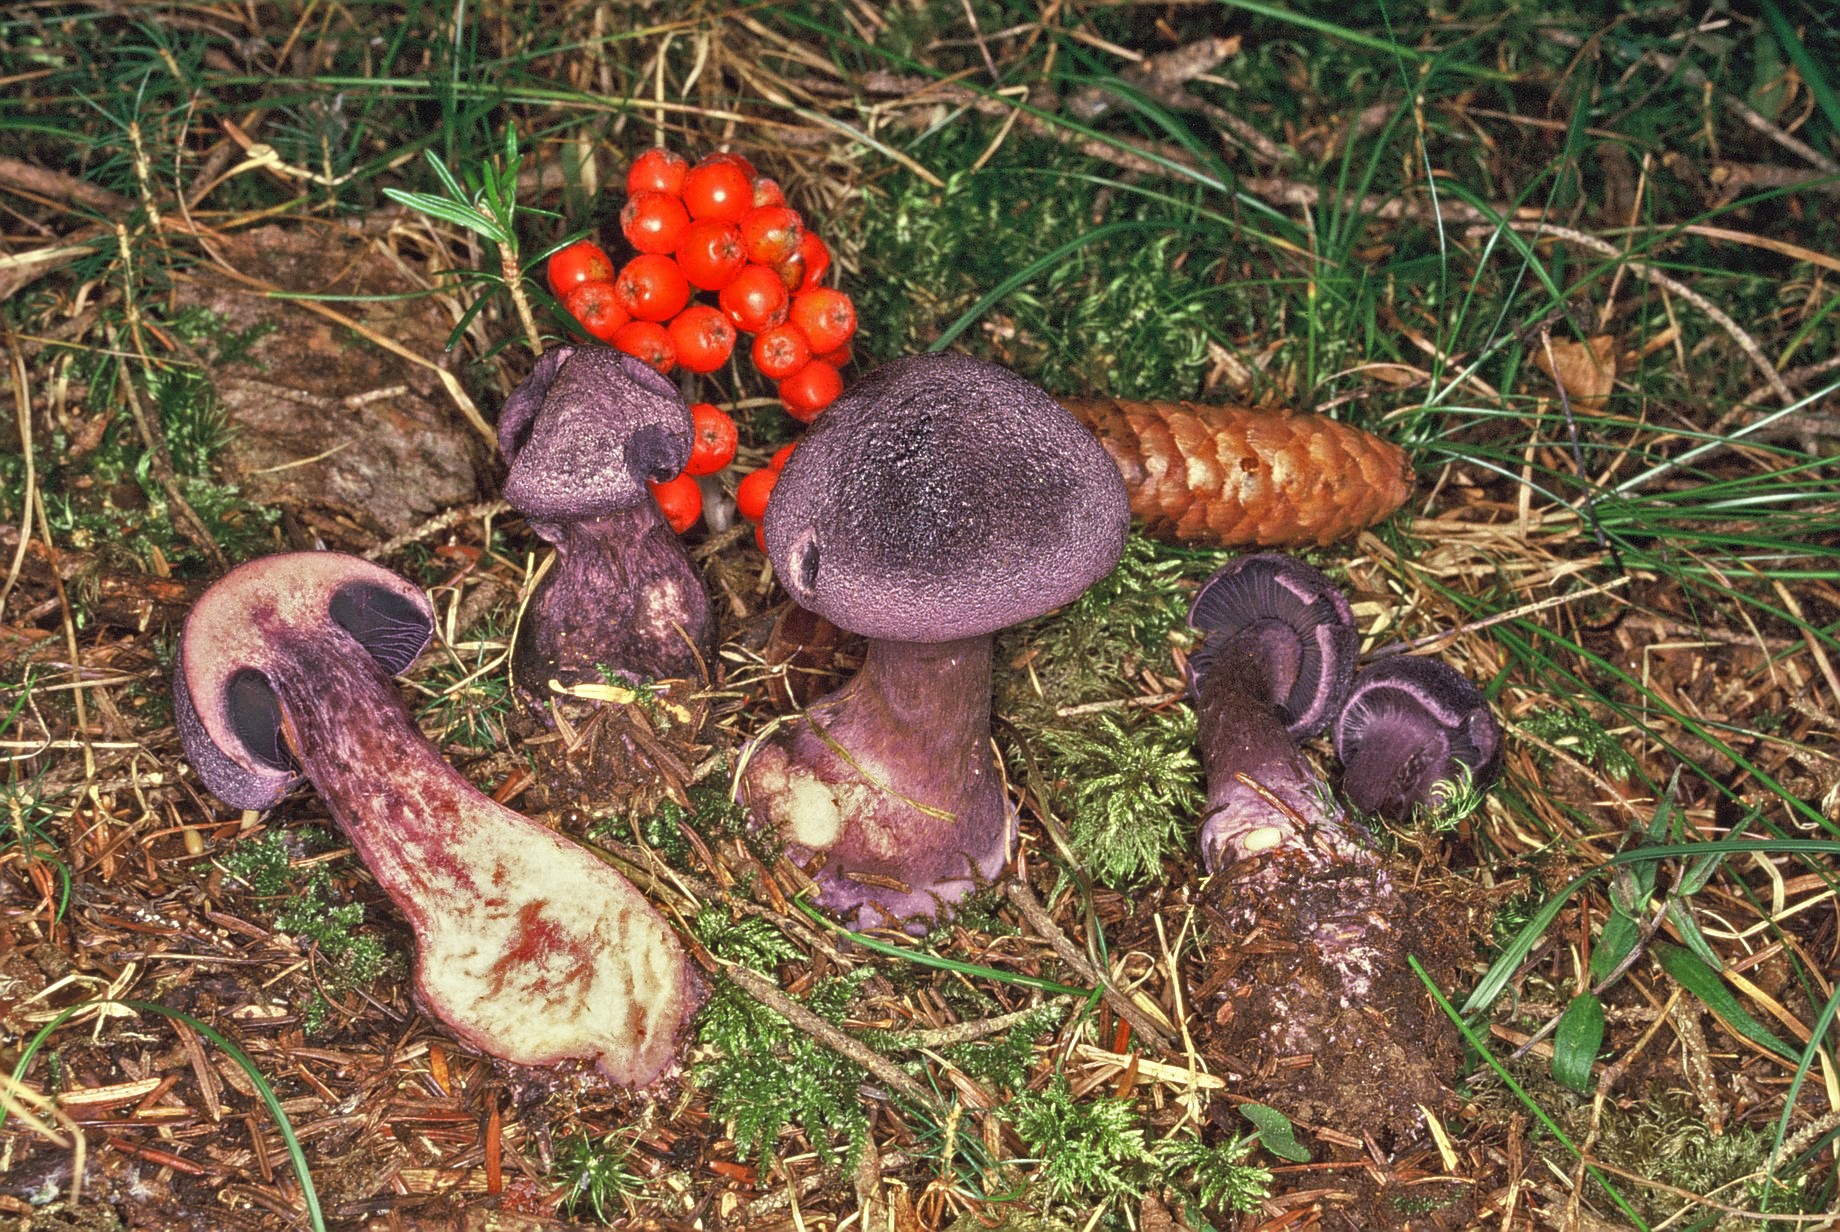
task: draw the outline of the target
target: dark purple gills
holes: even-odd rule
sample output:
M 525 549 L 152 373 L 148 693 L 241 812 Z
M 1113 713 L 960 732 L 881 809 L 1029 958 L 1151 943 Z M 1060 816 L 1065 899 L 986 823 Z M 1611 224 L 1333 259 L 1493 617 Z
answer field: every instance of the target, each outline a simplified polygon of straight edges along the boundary
M 496 1057 L 522 1064 L 592 1063 L 614 1081 L 636 1086 L 652 1082 L 674 1064 L 676 1043 L 699 997 L 699 985 L 668 925 L 635 888 L 591 853 L 480 794 L 447 764 L 418 729 L 389 678 L 414 660 L 433 632 L 433 612 L 419 589 L 376 565 L 335 553 L 293 553 L 261 559 L 234 569 L 204 594 L 187 617 L 175 685 L 175 707 L 185 753 L 206 786 L 234 807 L 268 808 L 304 776 L 319 790 L 341 830 L 411 926 L 416 938 L 416 992 L 424 1008 L 463 1040 Z
M 1360 673 L 1334 730 L 1337 752 L 1344 765 L 1344 792 L 1354 808 L 1400 822 L 1422 809 L 1436 809 L 1452 787 L 1466 780 L 1475 789 L 1486 790 L 1501 773 L 1501 731 L 1479 689 L 1454 669 L 1435 659 L 1399 657 L 1381 661 Z
M 1273 851 L 1347 855 L 1340 808 L 1296 743 L 1323 729 L 1346 698 L 1358 649 L 1358 636 L 1346 598 L 1322 573 L 1298 559 L 1275 552 L 1238 557 L 1209 578 L 1193 599 L 1188 623 L 1205 634 L 1205 642 L 1188 659 L 1189 683 L 1198 705 L 1198 729 L 1209 794 L 1200 837 L 1204 861 L 1211 872 Z
M 778 740 L 752 749 L 742 791 L 755 815 L 811 859 L 823 902 L 865 925 L 932 916 L 999 872 L 1011 855 L 1017 826 L 990 743 L 990 634 L 1071 600 L 1110 570 L 1123 550 L 1129 513 L 1122 480 L 1102 446 L 1048 395 L 1000 367 L 955 354 L 900 359 L 872 373 L 825 411 L 788 460 L 765 516 L 764 535 L 779 578 L 795 602 L 870 640 L 860 676 L 817 703 Z
M 646 482 L 668 480 L 681 472 L 692 445 L 692 419 L 675 386 L 640 361 L 604 346 L 563 346 L 546 353 L 501 409 L 498 430 L 502 450 L 510 465 L 504 489 L 506 499 L 556 551 L 556 560 L 526 609 L 513 653 L 513 680 L 524 700 L 541 710 L 553 679 L 565 685 L 601 679 L 601 668 L 633 678 L 702 678 L 710 646 L 708 599 L 694 567 L 658 510 Z

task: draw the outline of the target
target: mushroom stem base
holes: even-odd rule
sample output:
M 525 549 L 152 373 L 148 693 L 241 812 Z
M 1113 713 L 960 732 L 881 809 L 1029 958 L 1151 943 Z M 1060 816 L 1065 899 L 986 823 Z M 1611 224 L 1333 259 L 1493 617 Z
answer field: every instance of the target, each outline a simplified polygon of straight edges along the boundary
M 777 830 L 820 887 L 819 901 L 866 927 L 935 914 L 997 876 L 1012 853 L 1017 827 L 990 741 L 990 637 L 931 644 L 870 640 L 862 670 L 852 681 L 811 705 L 787 734 L 752 751 L 741 792 L 759 824 Z
M 390 682 L 369 660 L 330 669 L 351 654 L 329 634 L 297 642 L 293 670 L 268 672 L 282 708 L 284 740 L 372 875 L 406 917 L 417 939 L 415 990 L 426 1009 L 467 1042 L 498 1058 L 529 1065 L 587 1061 L 621 1084 L 646 1085 L 674 1065 L 675 1044 L 699 998 L 699 986 L 673 933 L 637 889 L 587 850 L 475 791 L 419 732 Z
M 704 679 L 709 642 L 708 601 L 699 576 L 675 537 L 648 499 L 646 506 L 569 524 L 532 521 L 533 530 L 556 546 L 556 560 L 530 600 L 513 649 L 512 676 L 521 699 L 540 713 L 546 706 L 552 678 L 566 685 L 602 680 L 601 668 L 635 679 Z
M 1205 865 L 1211 873 L 1253 859 L 1289 851 L 1320 862 L 1366 863 L 1373 858 L 1351 830 L 1327 785 L 1289 735 L 1280 714 L 1262 698 L 1267 689 L 1241 687 L 1226 662 L 1217 662 L 1203 682 L 1199 719 L 1202 758 L 1209 786 L 1200 839 Z

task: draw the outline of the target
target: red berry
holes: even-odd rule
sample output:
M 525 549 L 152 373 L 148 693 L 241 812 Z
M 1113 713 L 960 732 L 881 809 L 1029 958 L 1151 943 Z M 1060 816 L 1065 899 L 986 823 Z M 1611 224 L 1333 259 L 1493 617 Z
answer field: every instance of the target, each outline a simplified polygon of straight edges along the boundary
M 808 338 L 794 325 L 787 323 L 758 332 L 752 346 L 752 357 L 757 370 L 770 379 L 781 380 L 794 374 L 813 357 Z
M 721 368 L 730 358 L 736 338 L 735 328 L 720 310 L 705 304 L 693 304 L 682 311 L 670 324 L 668 328 L 679 364 L 687 370 L 698 373 L 709 373 Z
M 763 468 L 754 471 L 743 477 L 737 487 L 735 495 L 737 510 L 743 517 L 751 521 L 760 521 L 764 515 L 771 493 L 779 478 L 780 471 L 773 468 Z
M 700 487 L 687 472 L 667 481 L 648 483 L 661 512 L 673 531 L 680 534 L 694 525 L 701 515 L 703 499 Z
M 693 445 L 684 473 L 695 476 L 712 474 L 724 468 L 733 460 L 737 443 L 737 428 L 731 417 L 710 403 L 696 403 L 690 408 L 693 422 Z
M 789 304 L 788 292 L 778 275 L 768 267 L 750 264 L 738 273 L 719 293 L 719 303 L 739 329 L 751 334 L 786 321 Z
M 804 228 L 797 212 L 783 206 L 765 206 L 749 210 L 739 221 L 743 247 L 750 261 L 769 266 L 776 265 L 796 255 Z
M 669 320 L 683 310 L 690 297 L 690 288 L 680 268 L 672 258 L 656 254 L 640 254 L 626 264 L 615 281 L 615 289 L 622 306 L 636 319 L 659 322 Z
M 796 292 L 804 283 L 805 266 L 802 258 L 796 251 L 793 255 L 778 263 L 772 267 L 779 276 L 790 292 Z
M 622 232 L 635 249 L 644 254 L 668 254 L 673 253 L 690 220 L 681 200 L 673 195 L 661 192 L 645 191 L 633 195 L 622 210 L 621 219 Z
M 759 177 L 754 180 L 753 189 L 753 204 L 756 208 L 775 205 L 786 205 L 786 200 L 783 191 L 775 180 L 765 177 Z
M 635 159 L 627 174 L 626 183 L 628 195 L 635 195 L 647 191 L 663 192 L 680 196 L 689 166 L 682 156 L 664 148 L 655 148 L 645 152 Z
M 789 414 L 800 422 L 809 423 L 842 392 L 843 384 L 841 376 L 837 369 L 819 360 L 814 360 L 778 385 L 778 393 Z
M 738 222 L 742 215 L 752 207 L 752 176 L 734 163 L 705 160 L 690 170 L 685 179 L 683 189 L 684 204 L 692 218 L 716 218 L 729 222 Z
M 566 246 L 550 256 L 546 265 L 546 278 L 552 294 L 560 301 L 572 287 L 593 281 L 613 281 L 613 266 L 605 251 L 591 241 L 583 240 Z
M 616 332 L 630 320 L 629 314 L 619 305 L 612 281 L 600 280 L 582 283 L 566 291 L 562 297 L 562 305 L 590 336 L 608 343 Z
M 853 360 L 853 349 L 849 343 L 832 350 L 813 357 L 839 369 L 847 367 Z
M 783 469 L 786 462 L 793 452 L 797 444 L 796 440 L 779 448 L 771 457 L 768 465 L 770 469 L 777 471 Z
M 690 223 L 683 233 L 676 251 L 676 259 L 684 275 L 691 285 L 701 290 L 721 290 L 747 263 L 738 228 L 734 224 L 715 219 L 699 219 Z
M 652 321 L 634 320 L 619 329 L 608 340 L 614 347 L 638 358 L 661 373 L 669 373 L 675 362 L 675 350 L 669 334 L 664 326 Z
M 831 257 L 828 247 L 815 233 L 807 229 L 802 236 L 798 252 L 804 263 L 804 272 L 802 281 L 797 289 L 806 290 L 819 285 L 831 266 Z
M 758 176 L 757 170 L 752 162 L 741 154 L 731 151 L 716 151 L 706 155 L 698 161 L 698 166 L 730 165 L 738 168 L 744 172 L 751 184 Z
M 846 293 L 830 288 L 818 287 L 798 294 L 791 305 L 790 318 L 807 336 L 815 353 L 832 351 L 846 344 L 854 334 L 857 322 L 853 303 Z
M 764 536 L 764 523 L 755 525 L 754 538 L 758 548 L 762 554 L 766 554 L 767 550 L 766 543 Z

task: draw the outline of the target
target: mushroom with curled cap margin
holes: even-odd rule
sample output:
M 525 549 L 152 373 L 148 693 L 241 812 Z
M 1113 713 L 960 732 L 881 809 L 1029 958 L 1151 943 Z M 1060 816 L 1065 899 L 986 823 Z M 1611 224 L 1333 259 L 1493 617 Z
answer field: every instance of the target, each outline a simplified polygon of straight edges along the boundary
M 1112 569 L 1122 552 L 1128 525 L 1127 499 L 1118 470 L 1094 438 L 1048 395 L 1005 369 L 961 355 L 935 354 L 895 360 L 867 376 L 821 415 L 785 464 L 763 522 L 767 552 L 793 601 L 868 640 L 863 667 L 851 681 L 810 705 L 782 737 L 751 749 L 740 786 L 757 819 L 779 831 L 801 863 L 822 852 L 815 876 L 822 903 L 866 925 L 931 916 L 998 874 L 1011 855 L 1017 826 L 990 742 L 992 633 L 1070 601 Z
M 263 558 L 232 569 L 196 602 L 185 623 L 174 681 L 175 718 L 187 757 L 208 789 L 233 808 L 267 809 L 306 776 L 361 859 L 408 921 L 417 941 L 415 988 L 422 1005 L 462 1040 L 497 1058 L 529 1066 L 586 1061 L 617 1083 L 645 1086 L 671 1068 L 678 1039 L 699 997 L 701 986 L 664 919 L 631 884 L 585 849 L 483 796 L 450 767 L 420 731 L 389 679 L 415 661 L 434 632 L 433 610 L 420 590 L 388 570 L 342 553 L 301 552 Z
M 1340 813 L 1325 783 L 1297 744 L 1327 727 L 1348 694 L 1358 651 L 1358 635 L 1347 598 L 1326 576 L 1301 560 L 1277 552 L 1240 556 L 1209 576 L 1192 599 L 1188 624 L 1205 634 L 1205 641 L 1187 660 L 1188 683 L 1198 707 L 1198 730 L 1209 792 L 1200 834 L 1204 862 L 1210 873 L 1271 852 L 1290 851 L 1355 858 L 1361 850 L 1344 832 Z
M 1478 791 L 1487 790 L 1500 774 L 1502 754 L 1501 730 L 1479 689 L 1455 669 L 1436 659 L 1403 656 L 1382 661 L 1360 672 L 1333 728 L 1336 751 L 1344 766 L 1343 793 L 1356 809 L 1397 822 L 1408 820 L 1416 811 L 1438 809 L 1463 782 Z
M 501 450 L 510 464 L 503 495 L 538 535 L 556 548 L 555 564 L 530 598 L 512 651 L 512 680 L 526 703 L 541 711 L 550 695 L 550 680 L 566 685 L 600 681 L 602 667 L 636 678 L 703 679 L 709 643 L 709 602 L 697 572 L 658 509 L 646 480 L 670 480 L 682 471 L 694 444 L 691 411 L 673 384 L 638 359 L 608 347 L 564 345 L 546 352 L 502 406 L 497 427 Z

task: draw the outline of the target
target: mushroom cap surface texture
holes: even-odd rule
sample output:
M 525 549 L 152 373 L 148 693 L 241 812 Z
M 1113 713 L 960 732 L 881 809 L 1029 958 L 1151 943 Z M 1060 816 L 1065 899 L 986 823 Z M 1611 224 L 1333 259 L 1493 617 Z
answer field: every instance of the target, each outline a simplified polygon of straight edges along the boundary
M 673 383 L 636 358 L 602 345 L 563 345 L 546 352 L 501 407 L 497 428 L 500 446 L 510 466 L 503 489 L 506 500 L 528 518 L 550 521 L 573 521 L 599 517 L 652 500 L 645 482 L 670 480 L 683 470 L 694 440 L 689 407 Z
M 228 805 L 248 809 L 268 808 L 302 779 L 301 771 L 282 745 L 282 710 L 268 676 L 275 671 L 300 671 L 284 647 L 291 628 L 338 626 L 351 635 L 389 676 L 407 669 L 429 643 L 434 629 L 434 612 L 422 591 L 383 567 L 340 552 L 289 553 L 255 560 L 232 569 L 200 598 L 185 620 L 174 678 L 175 721 L 187 756 L 205 786 Z
M 1459 672 L 1438 659 L 1401 656 L 1381 661 L 1360 673 L 1334 728 L 1335 748 L 1345 767 L 1344 793 L 1356 808 L 1396 821 L 1406 820 L 1418 807 L 1436 807 L 1436 784 L 1458 779 L 1466 767 L 1472 785 L 1486 789 L 1500 774 L 1502 754 L 1501 730 L 1480 690 Z
M 937 643 L 991 633 L 1069 602 L 1110 571 L 1123 551 L 1129 517 L 1127 493 L 1116 466 L 1094 437 L 1048 394 L 1002 367 L 965 356 L 943 352 L 895 360 L 870 373 L 820 415 L 786 463 L 763 521 L 767 551 L 793 601 L 848 630 L 875 639 Z
M 1206 641 L 1188 656 L 1187 673 L 1190 695 L 1200 698 L 1202 681 L 1228 646 L 1260 665 L 1271 694 L 1267 700 L 1280 711 L 1290 737 L 1301 741 L 1323 730 L 1340 710 L 1348 694 L 1359 649 L 1359 635 L 1346 595 L 1322 572 L 1294 557 L 1280 553 L 1260 553 L 1237 557 L 1207 578 L 1192 600 L 1187 624 L 1206 635 Z

